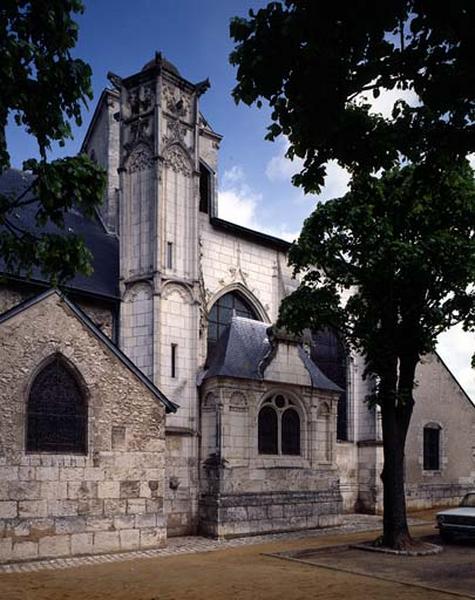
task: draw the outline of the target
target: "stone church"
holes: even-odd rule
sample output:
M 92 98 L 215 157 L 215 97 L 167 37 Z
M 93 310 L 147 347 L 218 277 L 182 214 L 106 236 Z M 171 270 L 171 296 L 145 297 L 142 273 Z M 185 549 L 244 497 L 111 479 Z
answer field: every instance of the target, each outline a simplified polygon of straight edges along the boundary
M 108 184 L 102 208 L 93 222 L 74 210 L 66 216 L 66 228 L 83 236 L 94 257 L 94 274 L 88 278 L 77 276 L 60 291 L 50 288 L 35 271 L 29 279 L 5 275 L 0 281 L 0 561 L 148 548 L 165 544 L 167 536 L 193 534 L 226 537 L 336 525 L 345 511 L 379 512 L 382 505 L 381 472 L 382 452 L 379 412 L 364 403 L 369 391 L 362 358 L 346 352 L 336 333 L 328 330 L 297 338 L 275 328 L 280 301 L 297 286 L 287 265 L 288 242 L 223 221 L 217 214 L 216 187 L 220 138 L 198 108 L 210 82 L 190 83 L 160 53 L 140 71 L 126 78 L 109 73 L 111 87 L 102 93 L 81 149 L 107 170 Z M 475 484 L 475 408 L 438 355 L 430 355 L 419 368 L 415 411 L 407 445 L 406 471 L 408 504 L 414 508 L 450 503 Z M 16 194 L 29 186 L 29 174 L 11 170 L 0 179 L 1 192 Z M 15 215 L 22 227 L 34 229 L 34 203 Z

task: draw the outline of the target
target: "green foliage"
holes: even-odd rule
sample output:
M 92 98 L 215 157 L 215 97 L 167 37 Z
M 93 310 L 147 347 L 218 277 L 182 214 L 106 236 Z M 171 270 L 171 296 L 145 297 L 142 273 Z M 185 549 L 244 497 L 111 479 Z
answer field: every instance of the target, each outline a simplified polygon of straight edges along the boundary
M 297 244 L 290 249 L 290 261 L 303 280 L 295 293 L 283 300 L 279 319 L 297 333 L 309 326 L 316 329 L 329 324 L 338 328 L 351 346 L 366 355 L 368 372 L 380 378 L 385 376 L 389 361 L 409 356 L 419 357 L 435 348 L 437 335 L 456 323 L 463 322 L 466 327 L 475 328 L 475 233 L 475 186 L 472 169 L 465 160 L 440 172 L 438 178 L 424 166 L 408 166 L 387 171 L 379 178 L 368 174 L 353 178 L 350 191 L 343 197 L 320 204 L 306 221 Z
M 386 360 L 404 347 L 417 356 L 433 348 L 437 334 L 458 321 L 473 327 L 473 296 L 467 290 L 474 282 L 473 216 L 471 173 L 464 159 L 475 150 L 475 37 L 475 3 L 462 0 L 446 3 L 411 0 L 363 1 L 286 0 L 273 2 L 244 18 L 233 18 L 230 30 L 236 46 L 229 59 L 237 68 L 237 84 L 233 91 L 235 100 L 260 106 L 265 100 L 272 109 L 267 138 L 271 141 L 283 134 L 289 138 L 288 157 L 302 157 L 305 166 L 292 180 L 307 192 L 320 192 L 328 160 L 335 160 L 352 174 L 351 192 L 344 198 L 319 206 L 307 223 L 289 258 L 299 271 L 318 264 L 319 270 L 307 271 L 303 285 L 283 304 L 281 318 L 296 329 L 333 324 L 341 329 L 350 341 L 369 357 L 369 369 L 378 374 Z M 417 102 L 396 101 L 390 119 L 372 111 L 367 94 L 377 98 L 383 90 L 411 90 Z M 352 295 L 344 311 L 340 301 L 341 289 L 356 289 L 360 290 Z M 390 312 L 395 323 L 384 323 L 385 335 L 381 334 L 383 311 Z M 374 174 L 384 173 L 379 181 Z
M 327 161 L 335 160 L 352 174 L 351 189 L 344 197 L 319 205 L 305 224 L 297 244 L 292 247 L 289 260 L 303 279 L 298 289 L 281 304 L 279 322 L 297 333 L 305 328 L 337 327 L 352 347 L 366 356 L 366 371 L 375 381 L 373 400 L 381 405 L 384 459 L 384 521 L 383 544 L 399 550 L 410 542 L 404 500 L 404 446 L 414 404 L 413 393 L 416 367 L 422 355 L 434 349 L 438 334 L 459 321 L 467 328 L 475 328 L 475 186 L 467 156 L 475 150 L 475 2 L 456 0 L 449 3 L 421 0 L 288 0 L 272 2 L 246 19 L 238 18 L 231 21 L 231 34 L 236 44 L 230 60 L 237 68 L 237 84 L 233 92 L 235 100 L 260 106 L 265 100 L 272 109 L 267 139 L 272 140 L 283 134 L 289 139 L 288 158 L 303 158 L 303 170 L 292 179 L 307 192 L 319 192 L 324 182 Z M 416 103 L 398 99 L 389 119 L 371 110 L 368 93 L 377 98 L 383 90 L 412 91 Z
M 344 0 L 286 0 L 269 3 L 267 7 L 249 14 L 249 19 L 236 18 L 231 21 L 231 35 L 236 44 L 230 62 L 237 66 L 237 84 L 233 92 L 235 100 L 249 104 L 267 101 L 272 109 L 268 140 L 285 133 L 290 143 L 288 157 L 296 155 L 304 159 L 304 168 L 293 180 L 308 192 L 318 192 L 324 180 L 326 161 L 334 159 L 354 173 L 371 172 L 396 166 L 401 159 L 412 162 L 429 161 L 443 153 L 456 160 L 475 150 L 475 71 L 473 67 L 475 52 L 475 3 L 465 0 L 455 0 L 449 3 L 417 0 L 370 0 L 351 2 Z M 421 102 L 413 108 L 402 100 L 395 105 L 391 120 L 369 112 L 369 103 L 361 100 L 361 94 L 379 95 L 382 89 L 414 90 Z
M 101 201 L 106 178 L 102 170 L 85 156 L 70 157 L 48 163 L 47 156 L 53 142 L 63 146 L 66 139 L 72 137 L 70 120 L 81 126 L 81 108 L 92 96 L 90 66 L 70 54 L 77 42 L 78 28 L 72 17 L 73 13 L 83 13 L 81 0 L 3 0 L 0 9 L 0 148 L 0 175 L 10 166 L 10 159 L 5 131 L 9 118 L 37 139 L 40 160 L 27 160 L 23 167 L 32 172 L 36 178 L 31 188 L 17 197 L 0 195 L 0 255 L 10 272 L 31 272 L 32 267 L 37 267 L 54 282 L 72 277 L 76 271 L 90 273 L 90 255 L 80 237 L 60 231 L 64 226 L 64 213 L 74 207 L 90 216 Z M 24 231 L 15 220 L 15 211 L 26 205 L 33 204 L 35 197 L 37 202 L 36 223 L 39 228 L 34 231 Z M 50 223 L 56 226 L 56 230 L 47 232 L 43 229 Z

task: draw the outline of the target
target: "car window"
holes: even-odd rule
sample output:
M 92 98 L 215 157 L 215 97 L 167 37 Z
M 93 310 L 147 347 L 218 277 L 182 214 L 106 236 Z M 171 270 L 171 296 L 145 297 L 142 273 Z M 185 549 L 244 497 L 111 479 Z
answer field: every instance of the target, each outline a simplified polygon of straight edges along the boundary
M 470 493 L 472 494 L 467 494 L 463 499 L 460 506 L 467 507 L 475 507 L 475 493 Z

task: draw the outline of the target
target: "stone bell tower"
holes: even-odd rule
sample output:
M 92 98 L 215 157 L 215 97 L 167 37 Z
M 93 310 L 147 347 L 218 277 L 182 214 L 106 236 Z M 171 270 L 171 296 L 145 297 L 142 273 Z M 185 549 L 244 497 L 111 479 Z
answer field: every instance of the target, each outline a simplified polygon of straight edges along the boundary
M 169 473 L 170 479 L 177 482 L 180 497 L 174 502 L 183 504 L 183 511 L 191 514 L 193 510 L 184 507 L 195 493 L 190 482 L 196 479 L 192 463 L 197 457 L 196 438 L 198 415 L 198 403 L 196 386 L 197 358 L 200 354 L 199 257 L 198 225 L 199 221 L 200 181 L 199 142 L 202 121 L 199 110 L 199 98 L 209 86 L 209 81 L 193 84 L 184 79 L 173 65 L 157 53 L 154 59 L 146 64 L 141 71 L 125 79 L 109 73 L 109 79 L 120 95 L 119 127 L 120 131 L 119 168 L 119 212 L 121 304 L 120 344 L 122 349 L 166 395 L 180 406 L 179 412 L 167 421 L 167 437 L 176 439 L 168 444 L 176 454 L 166 460 L 177 468 Z

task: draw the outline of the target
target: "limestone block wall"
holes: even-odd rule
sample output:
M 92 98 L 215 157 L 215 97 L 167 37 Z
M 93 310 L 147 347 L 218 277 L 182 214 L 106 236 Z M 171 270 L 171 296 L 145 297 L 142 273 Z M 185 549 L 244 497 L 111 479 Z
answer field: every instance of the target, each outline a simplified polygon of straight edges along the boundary
M 196 430 L 198 413 L 196 379 L 198 368 L 196 360 L 198 340 L 198 308 L 194 302 L 191 290 L 183 285 L 170 281 L 164 286 L 159 302 L 160 321 L 157 320 L 155 380 L 166 395 L 180 406 L 180 411 L 168 417 L 168 425 L 191 428 Z
M 210 224 L 207 215 L 200 215 L 201 265 L 204 286 L 209 307 L 211 306 L 216 296 L 224 289 L 231 286 L 240 285 L 247 289 L 258 303 L 262 313 L 261 318 L 266 321 L 272 322 L 276 321 L 279 305 L 285 293 L 279 272 L 285 271 L 290 278 L 290 271 L 287 265 L 287 259 L 285 253 L 238 237 L 223 231 L 219 231 Z
M 344 512 L 354 512 L 357 505 L 359 490 L 359 476 L 358 453 L 358 447 L 356 443 L 344 441 L 336 443 L 336 459 L 338 467 L 338 471 L 340 480 L 340 489 L 343 501 L 343 508 Z
M 0 402 L 2 406 L 2 418 L 0 422 L 0 560 L 4 561 L 107 552 L 161 546 L 166 540 L 166 526 L 163 508 L 164 486 L 164 409 L 157 399 L 115 355 L 87 329 L 57 295 L 52 295 L 0 324 Z M 87 455 L 69 454 L 27 453 L 25 449 L 26 407 L 29 387 L 36 374 L 51 356 L 60 355 L 77 375 L 87 395 L 88 407 L 88 432 Z
M 457 503 L 464 492 L 475 487 L 475 408 L 445 365 L 436 354 L 425 356 L 416 373 L 417 385 L 414 392 L 415 405 L 406 445 L 406 491 L 409 506 L 416 508 L 453 503 Z M 436 424 L 440 429 L 440 453 L 438 470 L 424 470 L 423 461 L 423 427 L 428 424 Z
M 178 428 L 168 428 L 166 434 L 165 495 L 165 511 L 167 518 L 167 536 L 172 536 L 197 534 L 198 529 L 198 505 L 199 487 L 198 483 L 199 471 L 199 438 L 196 432 Z
M 115 331 L 115 322 L 116 316 L 115 311 L 112 305 L 107 305 L 103 302 L 84 299 L 74 298 L 76 305 L 80 307 L 99 329 L 111 339 L 114 339 Z M 45 289 L 43 288 L 35 288 L 32 286 L 20 286 L 8 283 L 0 284 L 0 314 L 10 309 L 24 301 L 33 297 Z
M 121 308 L 120 347 L 127 355 L 148 377 L 152 378 L 153 374 L 153 305 L 152 286 L 147 282 L 139 282 L 129 286 L 124 296 Z
M 200 523 L 200 531 L 208 535 L 223 537 L 328 526 L 338 523 L 341 519 L 342 503 L 335 460 L 334 441 L 336 437 L 336 395 L 317 391 L 309 387 L 286 385 L 278 382 L 214 379 L 205 382 L 202 391 L 202 421 Z M 260 455 L 258 451 L 258 434 L 257 427 L 258 413 L 264 399 L 278 392 L 291 399 L 300 416 L 301 428 L 301 452 L 300 456 L 282 455 Z
M 383 468 L 383 449 L 381 441 L 362 441 L 358 443 L 358 498 L 355 506 L 356 512 L 368 513 L 369 514 L 381 513 L 383 508 L 383 490 L 380 476 Z
M 111 90 L 105 90 L 102 95 L 89 131 L 83 146 L 82 151 L 95 159 L 107 172 L 107 186 L 104 201 L 100 211 L 107 228 L 111 231 L 118 232 L 118 199 L 119 177 L 118 173 L 119 161 L 119 124 L 114 116 L 119 111 L 119 101 L 118 94 Z

